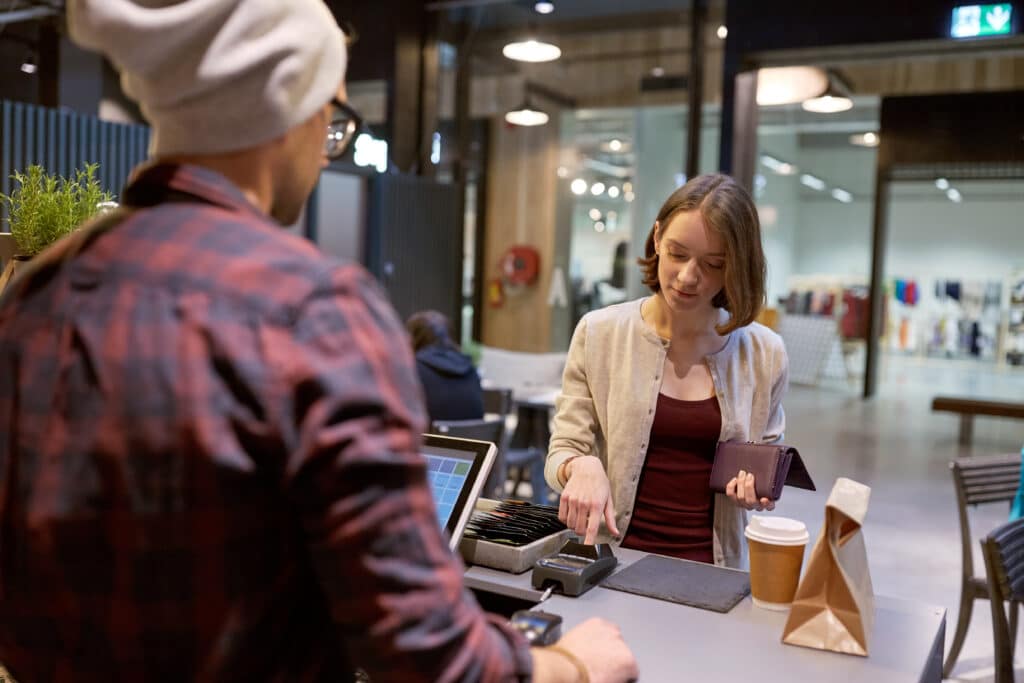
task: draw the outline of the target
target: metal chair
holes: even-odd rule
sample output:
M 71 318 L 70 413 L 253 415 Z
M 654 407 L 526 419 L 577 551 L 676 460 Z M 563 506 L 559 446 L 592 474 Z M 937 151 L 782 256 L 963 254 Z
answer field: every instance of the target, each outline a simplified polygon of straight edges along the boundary
M 1021 458 L 1019 454 L 983 456 L 957 459 L 950 463 L 957 499 L 962 546 L 962 569 L 961 596 L 954 636 L 943 667 L 943 676 L 949 678 L 963 645 L 970 622 L 974 601 L 978 599 L 990 599 L 989 583 L 983 577 L 975 577 L 973 566 L 973 547 L 967 511 L 967 507 L 991 503 L 1010 503 L 1014 499 L 1020 483 Z M 1016 608 L 1011 611 L 1012 632 L 1016 632 Z
M 502 445 L 504 440 L 505 424 L 504 418 L 498 417 L 486 417 L 481 419 L 445 421 L 433 421 L 431 429 L 432 433 L 461 438 L 474 439 L 494 443 L 497 447 L 497 455 L 487 480 L 483 494 L 488 497 L 501 496 L 498 492 L 502 491 L 506 472 L 506 467 Z
M 995 683 L 1014 683 L 1014 653 L 1019 603 L 1024 599 L 1024 519 L 1018 519 L 1002 525 L 981 541 L 982 550 L 988 579 L 987 583 L 991 607 L 995 655 Z M 1004 602 L 1009 602 L 1009 619 L 1004 608 Z
M 507 428 L 500 448 L 507 478 L 513 481 L 511 497 L 518 497 L 518 489 L 526 479 L 526 473 L 530 472 L 530 480 L 533 493 L 531 501 L 538 504 L 547 504 L 548 490 L 543 474 L 546 448 L 540 448 L 538 444 L 547 442 L 546 423 L 543 427 L 545 433 L 537 434 L 536 415 L 520 406 L 518 411 L 511 388 L 484 388 L 483 397 L 485 413 L 500 415 L 505 419 Z

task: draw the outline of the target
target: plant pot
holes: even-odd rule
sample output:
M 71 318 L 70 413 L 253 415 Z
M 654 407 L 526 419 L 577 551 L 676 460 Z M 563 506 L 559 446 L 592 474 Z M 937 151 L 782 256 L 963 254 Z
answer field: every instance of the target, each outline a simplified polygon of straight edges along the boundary
M 18 274 L 24 270 L 31 258 L 32 257 L 21 255 L 16 255 L 8 260 L 0 275 L 0 293 L 2 293 L 5 289 L 15 278 Z

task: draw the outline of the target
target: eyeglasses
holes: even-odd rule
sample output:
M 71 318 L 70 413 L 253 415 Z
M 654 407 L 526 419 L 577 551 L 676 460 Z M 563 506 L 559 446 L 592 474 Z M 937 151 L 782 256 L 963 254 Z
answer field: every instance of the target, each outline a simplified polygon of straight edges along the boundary
M 331 103 L 330 122 L 328 126 L 324 150 L 328 160 L 336 160 L 342 156 L 352 141 L 365 125 L 361 116 L 351 107 L 335 98 Z

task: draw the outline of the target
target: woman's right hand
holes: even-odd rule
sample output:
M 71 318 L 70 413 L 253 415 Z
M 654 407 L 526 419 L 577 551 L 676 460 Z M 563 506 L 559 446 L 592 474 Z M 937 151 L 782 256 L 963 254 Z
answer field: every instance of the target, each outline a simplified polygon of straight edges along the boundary
M 602 515 L 608 529 L 616 538 L 620 535 L 615 522 L 615 511 L 611 496 L 609 479 L 600 460 L 593 456 L 578 456 L 566 463 L 567 482 L 561 494 L 559 508 L 559 519 L 584 540 L 583 544 L 590 545 L 596 541 Z

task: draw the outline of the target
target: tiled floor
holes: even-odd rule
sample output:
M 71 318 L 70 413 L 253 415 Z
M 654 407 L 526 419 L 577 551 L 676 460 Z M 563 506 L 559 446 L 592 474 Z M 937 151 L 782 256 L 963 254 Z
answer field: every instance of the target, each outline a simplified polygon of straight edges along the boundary
M 1024 421 L 977 418 L 973 446 L 965 451 L 957 444 L 958 418 L 953 414 L 931 413 L 930 400 L 938 392 L 985 398 L 1024 400 L 1024 370 L 996 371 L 994 367 L 975 363 L 888 358 L 884 365 L 885 375 L 877 398 L 863 402 L 857 389 L 837 385 L 824 388 L 792 387 L 785 402 L 788 426 L 786 440 L 800 449 L 820 489 L 813 493 L 788 488 L 778 507 L 778 513 L 806 521 L 814 540 L 821 526 L 824 504 L 836 476 L 846 476 L 873 487 L 865 531 L 875 592 L 947 607 L 947 648 L 953 636 L 959 598 L 960 542 L 954 495 L 948 462 L 961 455 L 1019 451 L 1024 441 Z M 956 681 L 992 681 L 993 652 L 989 604 L 980 600 L 975 607 L 971 627 L 954 673 Z M 1003 504 L 979 507 L 971 516 L 976 539 L 1007 519 L 1007 509 Z M 1018 677 L 1024 681 L 1024 654 L 1018 657 Z M 976 572 L 982 567 L 979 548 L 975 548 Z

